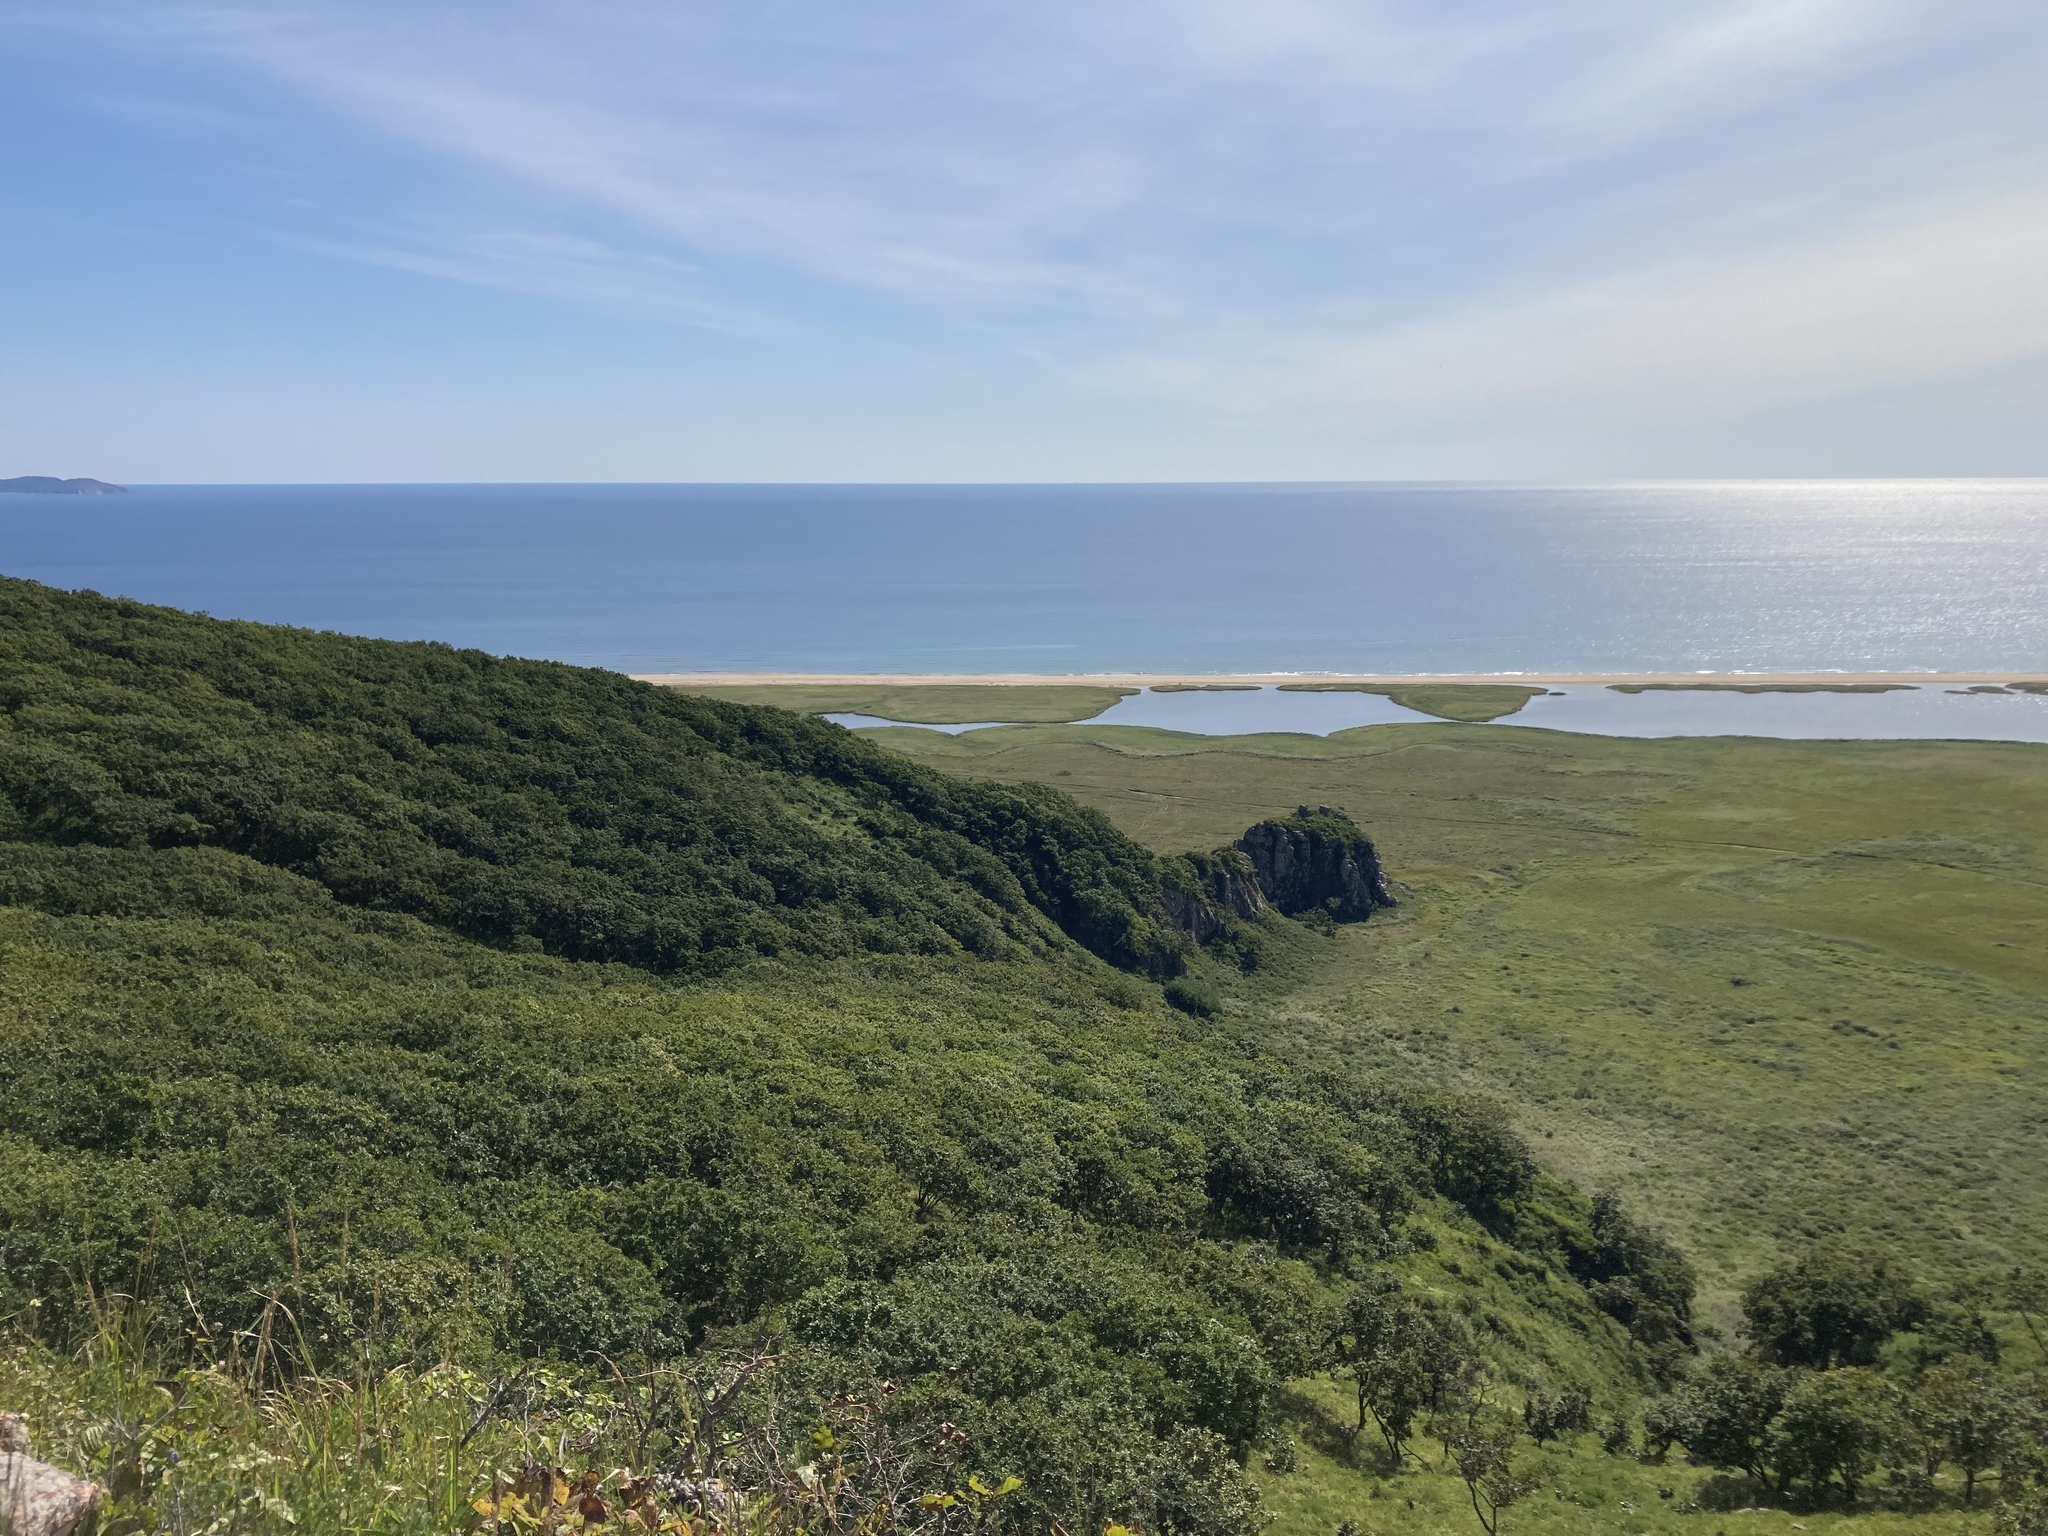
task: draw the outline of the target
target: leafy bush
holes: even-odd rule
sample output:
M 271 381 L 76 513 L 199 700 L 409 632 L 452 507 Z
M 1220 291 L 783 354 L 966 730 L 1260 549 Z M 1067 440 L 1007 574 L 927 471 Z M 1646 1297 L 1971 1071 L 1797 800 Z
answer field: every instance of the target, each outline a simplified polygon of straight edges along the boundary
M 1532 1390 L 1526 1398 L 1523 1410 L 1524 1427 L 1530 1438 L 1540 1445 L 1565 1435 L 1584 1431 L 1591 1426 L 1591 1392 L 1581 1385 L 1569 1385 L 1555 1391 Z
M 1875 1364 L 1880 1347 L 1897 1331 L 1917 1326 L 1928 1317 L 1928 1303 L 1916 1284 L 1892 1260 L 1881 1254 L 1819 1249 L 1755 1278 L 1741 1293 L 1746 1328 L 1761 1358 L 1780 1364 L 1816 1367 Z
M 1721 1356 L 1708 1363 L 1654 1418 L 1661 1434 L 1671 1430 L 1693 1455 L 1709 1464 L 1741 1471 L 1762 1484 L 1778 1486 L 1773 1428 L 1792 1385 L 1788 1372 L 1772 1366 L 1736 1356 Z
M 1839 1370 L 1797 1373 L 1768 1435 L 1768 1450 L 1781 1482 L 1804 1480 L 1817 1496 L 1830 1480 L 1838 1479 L 1844 1493 L 1853 1500 L 1860 1485 L 1900 1441 L 1899 1401 L 1896 1389 L 1875 1373 L 1849 1366 Z

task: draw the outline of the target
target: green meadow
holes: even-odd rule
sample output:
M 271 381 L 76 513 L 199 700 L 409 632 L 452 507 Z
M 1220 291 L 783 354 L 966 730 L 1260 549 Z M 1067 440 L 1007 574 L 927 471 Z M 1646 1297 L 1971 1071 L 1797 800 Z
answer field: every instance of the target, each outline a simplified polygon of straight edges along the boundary
M 1327 683 L 1296 683 L 1279 685 L 1284 692 L 1361 692 L 1382 695 L 1401 707 L 1446 720 L 1468 723 L 1491 722 L 1520 711 L 1529 699 L 1547 692 L 1542 686 L 1511 684 L 1425 683 L 1407 684 Z
M 1305 803 L 1342 806 L 1372 834 L 1404 900 L 1397 911 L 1333 933 L 1294 969 L 1234 982 L 1229 1007 L 1284 1054 L 1289 1040 L 1441 1078 L 1504 1102 L 1548 1169 L 1650 1213 L 1701 1269 L 1700 1315 L 1733 1344 L 1740 1283 L 1787 1255 L 1828 1239 L 1906 1255 L 1936 1285 L 2048 1257 L 2048 1171 L 2041 1160 L 2048 1085 L 2048 867 L 2048 748 L 1956 742 L 1782 742 L 1751 739 L 1629 740 L 1499 728 L 1402 725 L 1310 737 L 1205 738 L 1114 728 L 1018 728 L 948 737 L 908 730 L 875 733 L 895 749 L 972 776 L 1056 783 L 1158 850 L 1211 847 L 1234 826 Z M 1282 1532 L 1330 1530 L 1344 1515 L 1383 1529 L 1473 1528 L 1462 1485 L 1450 1477 L 1381 1478 L 1308 1414 L 1299 1475 L 1264 1480 Z M 1520 1530 L 1707 1530 L 1709 1516 L 1673 1513 L 1697 1498 L 1709 1474 L 1679 1465 L 1640 1465 L 1580 1449 L 1550 1452 L 1545 1498 L 1514 1510 Z M 1932 1529 L 1959 1517 L 1774 1513 L 1743 1514 L 1738 1529 Z M 2041 1352 L 2020 1335 L 2008 1359 L 2031 1367 Z
M 1361 1057 L 1395 1057 L 1502 1097 L 1556 1171 L 1653 1206 L 1702 1266 L 1706 1314 L 1727 1324 L 1733 1284 L 1785 1246 L 1824 1234 L 1883 1240 L 1948 1271 L 2041 1257 L 2048 1240 L 2048 1186 L 2039 1159 L 2048 998 L 2048 881 L 2040 836 L 2048 806 L 2048 750 L 2030 745 L 1618 739 L 1481 727 L 1385 726 L 1315 737 L 1198 738 L 1132 730 L 1015 728 L 950 738 L 907 730 L 878 733 L 895 749 L 978 776 L 1056 783 L 1159 850 L 1209 847 L 1245 821 L 1305 803 L 1339 804 L 1371 832 L 1407 897 L 1399 911 L 1333 936 L 1313 969 L 1276 987 L 1246 980 L 1234 1003 L 1284 1029 L 1341 1041 Z

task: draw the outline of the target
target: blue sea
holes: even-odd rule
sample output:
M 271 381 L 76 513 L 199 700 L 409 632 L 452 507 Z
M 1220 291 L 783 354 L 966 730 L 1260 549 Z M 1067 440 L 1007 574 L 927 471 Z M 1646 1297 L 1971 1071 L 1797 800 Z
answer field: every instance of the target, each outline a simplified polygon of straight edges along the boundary
M 2048 669 L 2048 480 L 1924 480 L 1536 486 L 1429 484 L 1075 487 L 357 486 L 140 486 L 123 498 L 0 496 L 0 572 L 230 616 L 397 638 L 420 638 L 637 672 L 1549 672 Z

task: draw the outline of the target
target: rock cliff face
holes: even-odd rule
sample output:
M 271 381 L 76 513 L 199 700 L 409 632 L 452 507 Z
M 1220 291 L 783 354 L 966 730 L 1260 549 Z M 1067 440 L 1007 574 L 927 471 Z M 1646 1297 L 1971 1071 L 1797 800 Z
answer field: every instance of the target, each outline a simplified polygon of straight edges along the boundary
M 1236 845 L 1253 869 L 1259 890 L 1273 907 L 1290 916 L 1319 909 L 1338 921 L 1363 920 L 1376 908 L 1394 906 L 1373 844 L 1349 817 L 1324 805 L 1313 811 L 1303 805 L 1292 817 L 1261 822 L 1248 830 Z
M 1191 888 L 1171 880 L 1165 882 L 1164 898 L 1171 920 L 1199 945 L 1229 932 L 1232 917 L 1251 921 L 1270 910 L 1251 860 L 1236 846 L 1210 853 L 1185 855 L 1185 864 L 1192 877 Z

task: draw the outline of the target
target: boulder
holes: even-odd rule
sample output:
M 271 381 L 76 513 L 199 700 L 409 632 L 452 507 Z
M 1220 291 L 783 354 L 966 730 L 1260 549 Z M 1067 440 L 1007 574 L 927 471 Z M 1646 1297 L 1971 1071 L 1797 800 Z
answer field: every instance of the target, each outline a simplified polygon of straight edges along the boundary
M 29 1455 L 29 1437 L 19 1415 L 0 1412 L 0 1530 L 11 1536 L 68 1536 L 100 1509 L 105 1492 L 98 1484 L 72 1476 Z

